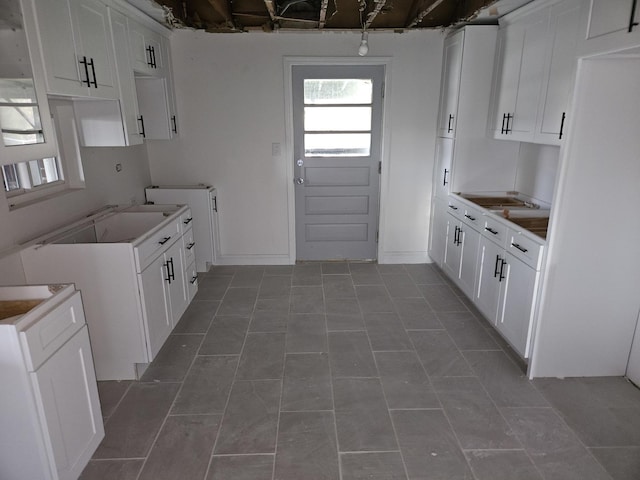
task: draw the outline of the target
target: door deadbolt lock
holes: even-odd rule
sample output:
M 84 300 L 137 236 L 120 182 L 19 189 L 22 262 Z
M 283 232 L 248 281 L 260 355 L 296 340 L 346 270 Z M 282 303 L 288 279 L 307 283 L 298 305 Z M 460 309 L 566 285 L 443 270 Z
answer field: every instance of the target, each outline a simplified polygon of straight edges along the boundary
M 299 159 L 296 161 L 296 165 L 299 167 L 302 167 L 304 163 L 305 162 L 301 159 Z
M 294 179 L 294 183 L 298 185 L 303 185 L 304 183 L 304 179 L 301 177 L 297 177 Z

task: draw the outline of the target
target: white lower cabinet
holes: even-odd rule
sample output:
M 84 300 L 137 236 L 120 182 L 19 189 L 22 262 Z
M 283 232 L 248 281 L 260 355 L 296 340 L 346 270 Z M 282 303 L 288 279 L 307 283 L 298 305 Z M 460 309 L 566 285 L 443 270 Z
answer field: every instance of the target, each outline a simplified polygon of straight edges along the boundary
M 433 204 L 432 226 L 430 234 L 429 257 L 442 269 L 447 247 L 447 235 L 448 221 L 447 204 L 440 200 L 434 197 Z
M 454 214 L 448 213 L 447 228 L 446 247 L 443 268 L 458 285 L 462 291 L 470 297 L 473 296 L 476 280 L 477 256 L 480 236 L 479 232 L 461 220 L 458 220 Z M 457 206 L 459 212 L 461 207 Z
M 480 242 L 478 260 L 478 280 L 474 300 L 477 307 L 494 326 L 497 315 L 501 283 L 500 267 L 501 269 L 504 253 L 504 248 L 483 236 Z
M 104 432 L 90 342 L 80 294 L 72 285 L 62 287 L 33 286 L 0 288 L 0 314 L 6 305 L 19 302 L 27 306 L 25 311 L 12 317 L 0 316 L 0 380 L 3 390 L 0 401 L 0 478 L 16 480 L 64 479 L 77 480 L 104 436 Z M 39 303 L 33 308 L 29 302 Z

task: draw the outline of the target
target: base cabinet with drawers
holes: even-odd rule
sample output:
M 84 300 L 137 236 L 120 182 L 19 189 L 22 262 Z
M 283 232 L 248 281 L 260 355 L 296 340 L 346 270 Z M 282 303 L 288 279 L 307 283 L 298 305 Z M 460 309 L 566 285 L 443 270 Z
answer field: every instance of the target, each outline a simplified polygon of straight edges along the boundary
M 40 286 L 0 287 L 0 380 L 3 392 L 0 399 L 0 478 L 16 480 L 76 480 L 105 436 L 89 338 L 80 292 L 71 285 Z
M 192 238 L 193 218 L 189 207 L 144 205 L 135 207 L 109 209 L 39 238 L 20 252 L 28 283 L 73 282 L 82 291 L 89 330 L 92 339 L 97 378 L 101 380 L 137 379 L 155 357 L 196 293 L 198 285 L 194 267 L 195 253 Z

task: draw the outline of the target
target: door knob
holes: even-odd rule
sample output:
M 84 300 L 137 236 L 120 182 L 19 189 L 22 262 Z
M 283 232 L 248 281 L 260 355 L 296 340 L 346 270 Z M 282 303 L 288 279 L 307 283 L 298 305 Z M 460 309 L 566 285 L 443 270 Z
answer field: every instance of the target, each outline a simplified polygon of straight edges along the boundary
M 304 163 L 305 162 L 301 159 L 299 159 L 296 161 L 296 165 L 299 167 L 302 167 Z
M 304 183 L 304 179 L 301 177 L 297 177 L 294 179 L 294 183 L 298 185 L 303 185 Z

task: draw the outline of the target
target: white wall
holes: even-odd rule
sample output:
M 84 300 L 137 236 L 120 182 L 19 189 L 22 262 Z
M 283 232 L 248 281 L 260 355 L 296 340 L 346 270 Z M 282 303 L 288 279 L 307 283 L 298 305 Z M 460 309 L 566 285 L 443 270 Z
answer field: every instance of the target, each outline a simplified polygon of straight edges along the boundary
M 64 224 L 73 219 L 107 204 L 140 203 L 144 203 L 144 187 L 151 183 L 144 145 L 135 147 L 103 148 L 81 148 L 81 152 L 86 184 L 86 188 L 58 196 L 51 199 L 10 211 L 6 197 L 0 193 L 0 252 L 12 251 L 13 246 Z M 20 263 L 14 255 L 4 256 L 0 253 L 0 285 L 25 283 Z M 122 171 L 118 173 L 115 168 L 116 163 L 122 164 Z
M 552 203 L 559 160 L 559 151 L 560 147 L 548 145 L 542 145 L 527 143 L 521 143 L 518 161 L 518 165 L 515 183 L 515 190 L 526 195 L 550 204 Z
M 290 209 L 288 176 L 293 162 L 288 156 L 290 135 L 285 126 L 284 57 L 347 57 L 356 61 L 360 36 L 355 33 L 296 33 L 225 35 L 214 35 L 201 32 L 177 31 L 171 40 L 181 138 L 169 142 L 163 141 L 148 142 L 147 149 L 154 184 L 211 183 L 218 189 L 221 263 L 286 263 L 295 261 L 294 247 L 289 240 L 294 214 Z M 386 140 L 382 183 L 380 248 L 379 261 L 426 262 L 434 143 L 439 92 L 443 33 L 436 31 L 418 31 L 403 34 L 373 33 L 369 36 L 370 50 L 369 60 L 375 56 L 392 57 L 385 102 Z M 272 143 L 282 144 L 282 155 L 272 158 Z

